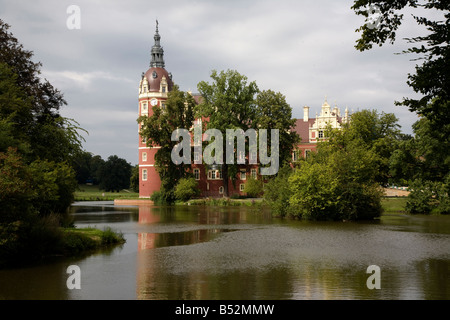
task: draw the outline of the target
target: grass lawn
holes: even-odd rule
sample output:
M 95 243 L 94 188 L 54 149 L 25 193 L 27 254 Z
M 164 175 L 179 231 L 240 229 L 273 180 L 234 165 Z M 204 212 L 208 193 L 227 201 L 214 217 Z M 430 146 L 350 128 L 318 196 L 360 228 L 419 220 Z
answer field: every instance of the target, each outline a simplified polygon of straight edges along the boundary
M 398 214 L 405 213 L 405 208 L 407 200 L 407 197 L 398 197 L 388 198 L 386 197 L 382 199 L 382 205 L 384 209 L 384 213 L 387 214 Z
M 116 199 L 139 199 L 139 193 L 136 193 L 130 190 L 122 190 L 119 192 L 107 192 L 100 190 L 98 186 L 88 185 L 79 185 L 78 189 L 75 193 L 75 201 L 112 201 Z

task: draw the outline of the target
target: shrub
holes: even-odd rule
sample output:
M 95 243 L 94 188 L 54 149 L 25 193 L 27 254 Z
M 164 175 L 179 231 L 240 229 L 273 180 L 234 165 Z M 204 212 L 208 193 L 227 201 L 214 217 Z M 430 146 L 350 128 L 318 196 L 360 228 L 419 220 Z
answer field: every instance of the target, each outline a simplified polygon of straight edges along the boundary
M 289 207 L 289 214 L 300 218 L 312 220 L 366 220 L 375 218 L 380 216 L 382 211 L 381 201 L 382 195 L 382 190 L 375 180 L 377 174 L 376 155 L 372 152 L 356 145 L 351 145 L 344 149 L 319 149 L 318 154 L 303 163 L 292 175 L 289 179 L 290 192 Z
M 269 204 L 272 211 L 275 215 L 282 216 L 286 216 L 289 212 L 289 200 L 291 195 L 291 191 L 289 187 L 289 178 L 294 171 L 288 166 L 286 166 L 281 168 L 277 176 L 269 181 L 264 187 L 264 201 Z
M 244 189 L 244 193 L 246 193 L 248 197 L 255 198 L 261 196 L 263 193 L 263 181 L 252 178 L 246 182 Z
M 198 188 L 198 182 L 194 179 L 196 178 L 190 177 L 192 178 L 184 178 L 180 179 L 175 188 L 175 195 L 176 199 L 180 200 L 185 202 L 191 199 L 191 198 L 200 194 L 200 190 Z

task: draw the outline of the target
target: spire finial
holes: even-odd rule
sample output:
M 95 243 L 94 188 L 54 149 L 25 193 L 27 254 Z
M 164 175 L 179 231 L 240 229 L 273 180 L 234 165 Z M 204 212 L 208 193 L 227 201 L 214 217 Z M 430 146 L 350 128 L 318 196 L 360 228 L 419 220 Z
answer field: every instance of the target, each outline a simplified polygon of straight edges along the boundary
M 154 36 L 154 40 L 155 42 L 152 48 L 151 53 L 151 58 L 150 67 L 156 67 L 163 68 L 165 67 L 164 58 L 164 51 L 160 44 L 161 37 L 159 34 L 159 22 L 156 18 L 156 31 Z

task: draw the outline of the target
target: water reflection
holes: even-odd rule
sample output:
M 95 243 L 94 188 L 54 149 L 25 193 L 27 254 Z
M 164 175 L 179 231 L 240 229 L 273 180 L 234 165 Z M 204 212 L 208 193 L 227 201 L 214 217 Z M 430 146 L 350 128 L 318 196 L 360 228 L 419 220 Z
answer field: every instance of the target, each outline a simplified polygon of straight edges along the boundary
M 123 233 L 128 241 L 122 246 L 85 257 L 60 260 L 40 266 L 10 270 L 0 270 L 0 299 L 230 299 L 258 299 L 450 299 L 450 217 L 402 216 L 385 216 L 378 222 L 345 223 L 293 221 L 272 218 L 268 212 L 249 207 L 158 207 L 154 206 L 120 207 L 105 203 L 81 203 L 74 205 L 71 212 L 77 227 L 109 227 Z M 82 290 L 68 291 L 66 269 L 71 264 L 79 265 L 82 271 Z M 369 290 L 366 285 L 368 266 L 374 264 L 381 268 L 381 290 Z

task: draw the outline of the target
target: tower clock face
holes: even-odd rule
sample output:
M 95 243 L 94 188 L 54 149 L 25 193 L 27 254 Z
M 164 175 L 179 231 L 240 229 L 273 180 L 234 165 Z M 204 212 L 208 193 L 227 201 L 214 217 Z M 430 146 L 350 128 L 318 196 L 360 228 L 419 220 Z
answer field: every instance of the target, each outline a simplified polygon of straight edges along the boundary
M 154 106 L 156 106 L 158 102 L 156 99 L 152 99 L 151 101 L 151 105 Z

